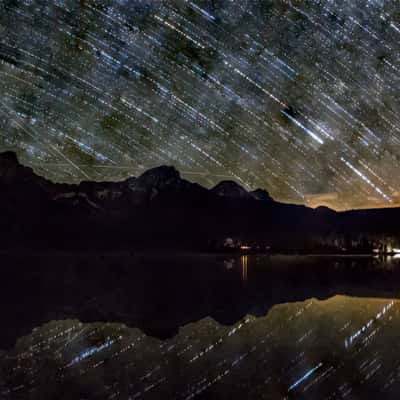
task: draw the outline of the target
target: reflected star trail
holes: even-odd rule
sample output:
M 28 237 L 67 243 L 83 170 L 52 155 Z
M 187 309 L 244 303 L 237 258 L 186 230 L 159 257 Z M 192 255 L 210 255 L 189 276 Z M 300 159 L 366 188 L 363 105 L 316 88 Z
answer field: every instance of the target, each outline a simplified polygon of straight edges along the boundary
M 61 182 L 77 182 L 83 180 L 117 180 L 142 173 L 146 168 L 172 163 L 189 179 L 209 187 L 224 179 L 233 179 L 247 188 L 265 187 L 276 200 L 315 205 L 326 205 L 339 209 L 398 205 L 400 201 L 400 178 L 397 173 L 400 161 L 399 89 L 400 19 L 397 2 L 381 0 L 346 1 L 332 0 L 281 1 L 175 0 L 170 1 L 144 0 L 75 1 L 71 0 L 5 0 L 0 3 L 0 150 L 17 150 L 22 161 L 50 179 Z
M 394 343 L 398 330 L 400 306 L 399 300 L 358 298 L 336 296 L 324 301 L 311 299 L 304 302 L 278 305 L 272 308 L 266 316 L 258 318 L 249 316 L 232 326 L 224 326 L 208 318 L 183 326 L 175 337 L 163 341 L 143 334 L 140 330 L 116 323 L 84 323 L 74 320 L 52 321 L 36 329 L 29 335 L 18 340 L 14 349 L 6 352 L 0 363 L 0 393 L 4 399 L 48 399 L 59 398 L 66 390 L 71 396 L 78 393 L 81 398 L 106 399 L 212 399 L 224 397 L 234 399 L 334 399 L 351 398 L 374 399 L 380 397 L 387 399 L 397 399 L 400 386 L 400 364 Z

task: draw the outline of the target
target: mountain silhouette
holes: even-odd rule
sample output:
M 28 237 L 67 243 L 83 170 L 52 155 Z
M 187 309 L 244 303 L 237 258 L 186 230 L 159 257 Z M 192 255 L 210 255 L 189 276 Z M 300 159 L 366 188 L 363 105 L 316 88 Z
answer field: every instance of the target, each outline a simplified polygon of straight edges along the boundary
M 112 248 L 128 247 L 134 249 L 206 249 L 227 237 L 239 238 L 243 241 L 261 241 L 280 249 L 299 250 L 312 247 L 317 242 L 329 237 L 352 240 L 361 236 L 398 235 L 400 212 L 399 208 L 362 210 L 339 212 L 320 206 L 315 210 L 304 206 L 281 203 L 273 200 L 266 190 L 260 189 L 249 192 L 233 181 L 222 181 L 210 190 L 184 179 L 173 166 L 161 166 L 148 170 L 138 177 L 132 177 L 120 182 L 96 182 L 84 181 L 79 184 L 62 184 L 54 183 L 34 173 L 32 169 L 21 165 L 13 152 L 0 153 L 0 216 L 2 223 L 0 229 L 0 247 L 47 248 Z
M 228 181 L 223 181 L 219 183 L 210 190 L 219 196 L 234 199 L 249 199 L 253 196 L 248 192 L 240 185 L 233 181 L 227 180 Z

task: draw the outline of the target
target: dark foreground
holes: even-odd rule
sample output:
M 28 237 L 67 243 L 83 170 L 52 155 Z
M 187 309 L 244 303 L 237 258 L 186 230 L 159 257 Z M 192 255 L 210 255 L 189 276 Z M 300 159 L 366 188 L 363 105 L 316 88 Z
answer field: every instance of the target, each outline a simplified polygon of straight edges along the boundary
M 202 399 L 342 399 L 398 399 L 400 392 L 400 345 L 397 340 L 400 324 L 400 303 L 399 299 L 400 265 L 394 258 L 380 260 L 370 257 L 211 256 L 207 255 L 155 256 L 134 256 L 124 253 L 109 255 L 59 254 L 41 255 L 2 255 L 2 287 L 0 293 L 0 308 L 2 319 L 0 334 L 0 399 Z

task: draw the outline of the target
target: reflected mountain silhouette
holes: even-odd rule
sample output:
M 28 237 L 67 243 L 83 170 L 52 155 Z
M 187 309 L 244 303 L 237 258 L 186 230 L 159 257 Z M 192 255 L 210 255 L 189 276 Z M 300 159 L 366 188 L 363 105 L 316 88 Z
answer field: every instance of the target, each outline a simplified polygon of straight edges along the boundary
M 0 293 L 0 310 L 2 317 L 2 328 L 0 332 L 0 349 L 9 349 L 14 345 L 17 338 L 30 333 L 33 328 L 51 320 L 77 319 L 82 322 L 111 321 L 138 328 L 148 335 L 163 339 L 176 335 L 180 327 L 209 316 L 222 325 L 232 325 L 247 315 L 264 316 L 273 305 L 304 300 L 310 298 L 326 299 L 338 294 L 361 297 L 394 298 L 399 295 L 400 269 L 397 260 L 384 261 L 369 257 L 253 256 L 189 255 L 132 255 L 128 253 L 94 255 L 53 253 L 30 255 L 24 254 L 2 255 L 2 280 L 7 283 Z
M 400 321 L 400 300 L 375 299 L 335 296 L 323 301 L 312 299 L 301 302 L 273 306 L 267 315 L 259 318 L 247 316 L 232 326 L 222 325 L 208 317 L 182 327 L 176 336 L 163 341 L 143 334 L 139 329 L 116 323 L 82 323 L 76 320 L 52 321 L 36 329 L 29 335 L 19 339 L 14 349 L 4 353 L 0 360 L 0 392 L 3 399 L 21 400 L 132 399 L 304 399 L 311 400 L 347 398 L 352 399 L 397 399 L 400 388 L 400 363 L 398 357 L 398 332 Z

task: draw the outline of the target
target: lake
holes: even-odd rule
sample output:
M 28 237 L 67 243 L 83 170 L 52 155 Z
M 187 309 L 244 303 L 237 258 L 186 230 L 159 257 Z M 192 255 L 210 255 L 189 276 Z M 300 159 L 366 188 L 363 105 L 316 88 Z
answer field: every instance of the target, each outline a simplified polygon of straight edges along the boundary
M 400 327 L 399 303 L 400 262 L 395 258 L 316 256 L 272 256 L 186 255 L 78 254 L 2 255 L 3 286 L 0 295 L 2 322 L 0 337 L 0 399 L 11 399 L 247 399 L 356 399 L 397 398 L 400 391 L 400 353 L 398 338 Z

